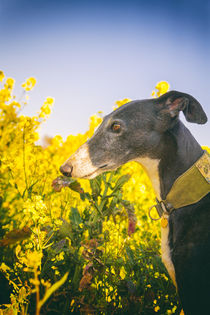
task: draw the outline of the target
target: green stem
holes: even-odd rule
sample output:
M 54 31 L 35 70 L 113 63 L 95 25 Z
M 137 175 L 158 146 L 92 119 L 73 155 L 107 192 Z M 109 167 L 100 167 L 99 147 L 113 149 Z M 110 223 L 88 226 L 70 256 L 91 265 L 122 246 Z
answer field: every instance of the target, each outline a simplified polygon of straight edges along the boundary
M 107 193 L 109 186 L 108 184 L 111 182 L 113 176 L 113 172 L 112 171 L 107 182 L 106 181 L 106 176 L 103 175 L 103 179 L 105 186 L 104 192 L 101 199 L 101 203 L 99 207 L 100 207 L 100 211 L 103 212 L 103 209 L 105 204 L 107 200 L 106 201 L 107 197 Z
M 25 150 L 25 128 L 24 126 L 23 135 L 23 165 L 25 180 L 26 186 L 27 191 L 28 189 L 28 184 L 26 170 L 26 165 Z
M 34 272 L 35 283 L 36 293 L 36 315 L 39 315 L 40 313 L 39 301 L 40 299 L 39 284 L 38 285 L 39 281 L 37 271 L 37 269 L 35 269 Z

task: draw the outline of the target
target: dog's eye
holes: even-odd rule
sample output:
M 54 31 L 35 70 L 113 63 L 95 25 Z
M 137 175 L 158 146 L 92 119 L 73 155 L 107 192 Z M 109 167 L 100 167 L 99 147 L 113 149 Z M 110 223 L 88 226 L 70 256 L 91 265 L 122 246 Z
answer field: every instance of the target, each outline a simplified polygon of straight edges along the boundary
M 121 130 L 121 125 L 120 124 L 115 122 L 114 124 L 113 122 L 111 129 L 113 130 L 111 131 L 118 132 Z

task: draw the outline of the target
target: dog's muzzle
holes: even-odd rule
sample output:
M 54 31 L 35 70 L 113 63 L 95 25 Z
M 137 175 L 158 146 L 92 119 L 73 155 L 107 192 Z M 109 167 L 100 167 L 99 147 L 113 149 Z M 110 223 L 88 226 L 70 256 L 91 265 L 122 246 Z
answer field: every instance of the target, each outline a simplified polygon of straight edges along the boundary
M 87 178 L 89 179 L 94 177 L 98 175 L 98 168 L 92 164 L 89 153 L 88 145 L 89 144 L 85 143 L 73 154 L 70 157 L 60 168 L 60 171 L 64 176 L 78 178 Z

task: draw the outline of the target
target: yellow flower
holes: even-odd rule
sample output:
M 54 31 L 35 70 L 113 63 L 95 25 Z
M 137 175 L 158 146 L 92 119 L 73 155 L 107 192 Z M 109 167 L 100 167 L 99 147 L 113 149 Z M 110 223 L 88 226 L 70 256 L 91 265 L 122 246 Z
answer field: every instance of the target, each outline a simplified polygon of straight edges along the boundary
M 50 288 L 51 286 L 51 284 L 49 280 L 46 280 L 46 281 L 43 279 L 41 279 L 41 284 L 47 288 Z
M 165 81 L 161 81 L 157 83 L 156 88 L 158 90 L 157 93 L 157 97 L 158 97 L 164 94 L 169 91 L 170 87 L 169 83 Z
M 29 78 L 25 80 L 27 81 L 23 83 L 22 86 L 26 91 L 28 91 L 32 90 L 36 83 L 36 79 L 32 77 Z
M 108 296 L 107 301 L 109 303 L 110 303 L 112 299 L 110 298 L 112 297 Z
M 120 275 L 121 279 L 124 279 L 126 275 L 125 268 L 122 266 L 120 270 Z
M 157 83 L 155 89 L 156 87 L 157 91 L 153 90 L 152 92 L 152 96 L 155 98 L 160 96 L 164 94 L 169 91 L 170 87 L 169 83 L 165 81 L 161 81 Z
M 3 208 L 7 208 L 11 205 L 7 202 L 3 202 L 2 206 Z
M 90 210 L 90 219 L 93 213 L 92 204 L 87 200 L 81 201 L 81 195 L 68 189 L 59 193 L 53 193 L 51 186 L 52 179 L 58 176 L 59 166 L 81 145 L 89 138 L 102 120 L 102 116 L 100 112 L 90 118 L 89 128 L 85 134 L 69 135 L 66 141 L 59 136 L 49 139 L 47 146 L 43 147 L 35 143 L 38 137 L 38 128 L 43 120 L 50 114 L 54 99 L 47 97 L 38 114 L 33 117 L 24 116 L 19 114 L 23 102 L 16 103 L 12 94 L 13 79 L 8 78 L 0 91 L 0 120 L 1 124 L 0 133 L 1 173 L 0 180 L 2 184 L 2 205 L 5 214 L 4 229 L 10 231 L 14 230 L 14 223 L 20 230 L 27 226 L 33 231 L 31 238 L 21 241 L 21 245 L 17 245 L 15 252 L 17 259 L 14 265 L 14 270 L 7 266 L 7 260 L 0 264 L 0 268 L 6 276 L 11 274 L 17 289 L 14 295 L 20 305 L 21 296 L 25 299 L 24 285 L 27 291 L 27 296 L 34 292 L 34 285 L 39 286 L 39 278 L 29 280 L 30 275 L 22 276 L 22 271 L 35 272 L 39 275 L 39 270 L 49 271 L 48 275 L 58 275 L 69 251 L 71 256 L 77 251 L 78 263 L 82 263 L 86 260 L 84 267 L 89 264 L 90 272 L 94 274 L 90 289 L 99 290 L 99 300 L 101 292 L 108 302 L 112 304 L 116 310 L 123 307 L 124 301 L 117 288 L 115 279 L 120 281 L 128 276 L 135 283 L 137 274 L 132 270 L 129 274 L 124 264 L 132 259 L 136 261 L 137 257 L 144 256 L 144 249 L 149 250 L 154 245 L 158 253 L 160 236 L 159 223 L 149 221 L 146 216 L 147 210 L 154 202 L 155 197 L 148 179 L 140 165 L 131 161 L 119 169 L 117 173 L 113 173 L 113 178 L 126 174 L 131 174 L 132 178 L 124 186 L 121 192 L 123 199 L 128 200 L 135 206 L 138 232 L 134 234 L 133 239 L 127 237 L 127 216 L 125 210 L 120 214 L 121 206 L 116 204 L 116 215 L 106 219 L 102 224 L 102 229 L 97 236 L 97 249 L 87 245 L 86 241 L 92 237 L 88 228 L 86 212 Z M 177 313 L 176 302 L 172 296 L 167 295 L 169 282 L 167 288 L 159 289 L 158 281 L 151 281 L 155 278 L 164 281 L 169 280 L 157 265 L 155 260 L 143 259 L 141 263 L 139 257 L 140 270 L 147 292 L 155 295 L 152 301 L 153 312 L 160 314 L 162 310 L 159 305 L 163 298 L 169 305 L 172 299 L 173 301 L 167 314 Z M 69 215 L 73 207 L 77 208 L 84 223 L 79 223 L 80 229 L 73 229 L 73 215 Z M 157 96 L 167 91 L 169 87 L 168 82 L 159 82 L 153 94 Z M 28 78 L 23 86 L 26 91 L 31 90 L 37 81 L 33 78 Z M 49 247 L 51 264 L 43 266 L 42 249 L 47 253 Z M 80 179 L 81 184 L 85 192 L 91 194 L 90 181 Z M 46 289 L 51 287 L 50 279 L 43 280 L 40 275 L 41 285 Z M 132 100 L 126 98 L 115 103 L 118 107 Z M 72 300 L 71 304 L 72 312 L 78 305 L 78 300 Z M 100 272 L 102 264 L 104 264 L 105 273 L 101 282 Z M 105 187 L 102 182 L 102 194 L 96 202 L 100 203 Z M 104 258 L 110 256 L 110 263 L 106 264 Z M 74 236 L 81 243 L 75 246 Z M 0 80 L 4 79 L 4 74 L 0 70 Z M 107 200 L 106 210 L 108 210 L 111 201 Z M 23 101 L 29 101 L 25 92 Z M 84 295 L 88 304 L 90 301 L 88 295 Z M 60 243 L 54 235 L 59 235 Z M 112 184 L 108 189 L 111 193 Z M 93 259 L 97 258 L 93 266 Z M 23 288 L 18 295 L 19 288 Z M 25 284 L 23 279 L 28 279 Z
M 51 109 L 54 103 L 54 99 L 51 97 L 47 97 L 44 103 L 41 108 L 41 110 L 39 114 L 40 119 L 41 118 L 45 118 L 45 117 L 50 115 L 51 111 Z
M 57 255 L 56 256 L 56 260 L 59 261 L 64 260 L 64 252 L 63 251 L 61 252 Z
M 36 268 L 39 266 L 41 266 L 41 260 L 43 255 L 41 251 L 33 251 L 29 250 L 25 252 L 22 252 L 20 247 L 19 245 L 16 249 L 16 255 L 20 263 L 24 264 L 28 267 L 23 270 L 28 271 L 29 271 L 34 268 Z
M 43 104 L 42 111 L 47 115 L 49 115 L 51 113 L 51 109 L 49 105 L 50 104 L 45 104 L 44 106 Z
M 1 69 L 0 71 L 0 82 L 2 82 L 5 76 L 3 71 Z
M 42 253 L 43 252 L 34 251 L 36 252 L 29 252 L 27 255 L 28 265 L 29 267 L 33 267 L 39 265 L 37 266 L 41 265 Z
M 4 272 L 6 272 L 11 269 L 4 263 L 3 262 L 0 266 L 0 270 Z
M 160 309 L 159 305 L 158 307 L 157 305 L 154 309 L 155 312 L 158 312 Z
M 132 100 L 129 98 L 124 98 L 126 99 L 119 100 L 115 102 L 116 106 L 115 105 L 113 109 L 116 109 L 127 103 L 131 102 Z
M 6 83 L 8 89 L 12 89 L 13 86 L 15 81 L 13 78 L 7 78 Z
M 48 97 L 47 96 L 46 101 L 49 105 L 53 105 L 54 103 L 54 98 L 50 97 Z
M 58 268 L 55 266 L 51 266 L 51 269 L 56 270 Z

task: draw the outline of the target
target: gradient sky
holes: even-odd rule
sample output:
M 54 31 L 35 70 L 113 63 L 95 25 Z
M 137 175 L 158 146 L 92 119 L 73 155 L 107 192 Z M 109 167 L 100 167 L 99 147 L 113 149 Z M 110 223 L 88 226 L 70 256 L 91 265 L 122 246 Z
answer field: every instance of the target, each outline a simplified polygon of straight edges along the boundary
M 20 91 L 20 85 L 27 78 L 33 76 L 37 78 L 37 84 L 31 95 L 31 101 L 24 113 L 31 115 L 36 113 L 47 96 L 51 96 L 55 98 L 53 113 L 41 129 L 41 135 L 53 136 L 59 134 L 65 137 L 69 134 L 76 134 L 87 130 L 89 117 L 101 109 L 106 114 L 110 112 L 116 100 L 127 98 L 136 99 L 149 98 L 157 82 L 163 80 L 168 81 L 172 88 L 192 95 L 199 100 L 210 119 L 210 81 L 209 77 L 210 69 L 210 2 L 205 0 L 159 0 L 131 1 L 56 0 L 35 0 L 0 0 L 0 67 L 6 75 L 16 79 L 16 92 Z M 186 124 L 202 145 L 210 145 L 210 123 L 203 126 L 192 124 Z

